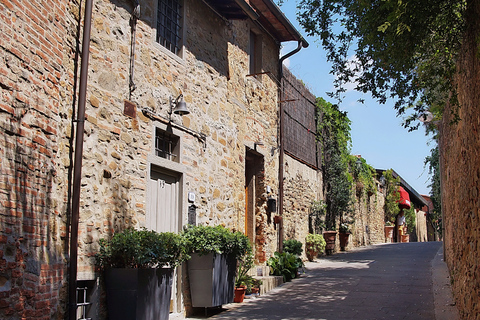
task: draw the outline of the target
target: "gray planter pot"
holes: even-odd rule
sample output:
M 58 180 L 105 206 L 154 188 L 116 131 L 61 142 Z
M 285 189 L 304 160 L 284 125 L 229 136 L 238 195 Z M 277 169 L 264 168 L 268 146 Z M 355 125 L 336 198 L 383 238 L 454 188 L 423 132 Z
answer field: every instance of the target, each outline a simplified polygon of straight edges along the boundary
M 173 269 L 169 268 L 147 269 L 128 269 L 119 268 L 105 270 L 105 277 L 107 296 L 107 302 L 109 319 L 114 320 L 168 320 L 169 316 L 170 308 L 171 291 L 173 278 Z
M 211 254 L 201 256 L 197 254 L 192 254 L 192 258 L 188 262 L 188 270 L 192 303 L 192 307 L 214 307 L 233 302 L 236 266 L 236 260 L 231 257 L 210 253 Z

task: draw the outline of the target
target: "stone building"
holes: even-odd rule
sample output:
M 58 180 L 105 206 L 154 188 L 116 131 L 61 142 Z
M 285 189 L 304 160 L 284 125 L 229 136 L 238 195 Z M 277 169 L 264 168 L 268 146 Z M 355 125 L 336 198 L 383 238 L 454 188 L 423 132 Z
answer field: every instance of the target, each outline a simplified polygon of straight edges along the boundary
M 88 288 L 92 301 L 98 293 L 93 254 L 98 248 L 98 240 L 128 227 L 145 227 L 159 231 L 179 231 L 187 223 L 218 225 L 245 232 L 254 243 L 257 263 L 262 264 L 278 249 L 282 238 L 303 239 L 308 231 L 308 209 L 312 201 L 322 197 L 314 135 L 292 133 L 315 131 L 314 98 L 282 67 L 281 42 L 296 41 L 299 49 L 309 46 L 271 0 L 189 0 L 177 1 L 155 0 L 135 1 L 119 0 L 71 1 L 63 0 L 31 1 L 1 2 L 0 119 L 1 132 L 0 231 L 0 317 L 63 318 L 68 308 L 67 264 L 76 264 L 78 282 Z M 183 297 L 182 280 L 179 274 L 175 285 L 172 312 L 182 316 L 188 303 Z M 79 195 L 78 238 L 71 235 L 70 226 L 76 226 L 75 211 L 71 207 L 76 191 Z M 82 53 L 83 26 L 91 26 L 91 41 Z M 84 125 L 82 147 L 75 146 L 75 127 Z M 74 158 L 79 155 L 82 160 L 80 180 L 75 178 Z M 86 101 L 84 122 L 76 105 Z M 83 66 L 87 66 L 86 83 L 80 77 Z M 70 259 L 71 247 L 78 251 L 78 259 Z M 93 3 L 91 19 L 83 12 Z M 281 224 L 275 224 L 275 215 L 284 216 Z M 307 143 L 302 147 L 314 151 L 305 153 L 297 146 Z M 101 310 L 92 308 L 97 318 Z M 82 95 L 82 82 L 87 94 Z

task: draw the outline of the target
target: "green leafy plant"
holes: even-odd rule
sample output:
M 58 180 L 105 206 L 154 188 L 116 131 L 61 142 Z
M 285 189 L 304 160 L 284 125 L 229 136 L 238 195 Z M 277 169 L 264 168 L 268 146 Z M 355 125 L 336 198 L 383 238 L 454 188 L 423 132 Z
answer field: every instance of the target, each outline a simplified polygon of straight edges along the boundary
M 348 214 L 352 211 L 353 195 L 353 178 L 350 172 L 349 165 L 351 143 L 350 128 L 351 121 L 348 118 L 346 112 L 342 112 L 338 106 L 325 101 L 323 98 L 317 98 L 316 102 L 318 122 L 317 123 L 317 140 L 322 144 L 323 152 L 322 166 L 323 180 L 326 208 L 326 215 L 325 219 L 326 229 L 330 230 L 334 229 L 339 222 L 343 221 L 343 216 Z
M 319 253 L 324 251 L 326 246 L 326 242 L 324 238 L 321 234 L 311 234 L 311 233 L 306 236 L 305 241 L 305 250 L 307 254 L 307 257 L 311 262 L 318 254 Z
M 375 180 L 376 176 L 376 172 L 374 168 L 368 164 L 364 158 L 358 157 L 350 154 L 349 159 L 349 166 L 352 173 L 354 177 L 356 184 L 356 193 L 358 197 L 366 194 L 370 196 L 376 193 L 376 182 Z
M 95 255 L 97 267 L 101 269 L 112 268 L 153 268 L 166 266 L 175 267 L 190 257 L 185 250 L 185 243 L 182 237 L 178 234 L 168 232 L 160 233 L 153 231 L 144 229 L 140 230 L 131 229 L 127 229 L 114 235 L 110 240 L 104 239 L 100 239 L 99 243 L 100 245 L 99 251 Z
M 299 268 L 303 266 L 302 260 L 297 256 L 293 254 L 286 252 L 278 253 L 280 252 L 275 252 L 273 257 L 270 257 L 266 264 L 270 267 L 270 274 L 277 276 L 283 276 L 284 281 L 287 282 L 296 277 Z
M 283 248 L 284 252 L 287 252 L 296 255 L 300 256 L 302 254 L 303 250 L 303 244 L 299 241 L 295 239 L 288 239 L 283 242 Z
M 313 201 L 310 207 L 309 218 L 309 228 L 311 233 L 315 233 L 320 232 L 324 229 L 325 229 L 326 203 L 322 200 L 318 200 L 320 201 Z
M 184 230 L 182 234 L 186 243 L 186 249 L 188 253 L 197 253 L 201 255 L 205 255 L 211 253 L 232 255 L 237 261 L 251 250 L 251 245 L 247 236 L 240 232 L 233 232 L 222 226 L 205 226 L 201 225 L 197 226 L 188 225 Z
M 253 284 L 253 277 L 248 274 L 249 270 L 254 266 L 254 257 L 251 249 L 247 251 L 249 252 L 237 259 L 237 267 L 235 281 L 235 287 L 246 286 L 247 288 L 251 288 Z
M 400 177 L 394 178 L 393 175 L 393 171 L 394 170 L 390 169 L 383 172 L 383 176 L 385 177 L 385 187 L 386 191 L 384 211 L 385 213 L 385 220 L 395 224 L 395 219 L 400 210 L 398 203 L 400 199 L 400 195 L 398 189 L 400 182 Z
M 454 76 L 460 72 L 456 67 L 467 19 L 468 1 L 460 0 L 416 1 L 361 1 L 339 0 L 320 1 L 316 0 L 300 0 L 298 6 L 298 19 L 308 35 L 318 37 L 327 53 L 327 58 L 332 64 L 332 73 L 336 75 L 334 83 L 336 90 L 330 95 L 341 101 L 344 93 L 346 83 L 355 83 L 357 92 L 369 93 L 381 103 L 394 99 L 399 116 L 408 111 L 412 113 L 406 118 L 404 125 L 409 127 L 412 121 L 417 124 L 411 128 L 419 127 L 418 117 L 423 111 L 432 106 L 458 105 Z M 472 19 L 472 25 L 473 29 L 477 20 Z
M 406 224 L 408 230 L 414 230 L 414 229 L 416 226 L 416 214 L 414 206 L 413 205 L 408 209 L 404 209 L 405 220 L 405 224 Z

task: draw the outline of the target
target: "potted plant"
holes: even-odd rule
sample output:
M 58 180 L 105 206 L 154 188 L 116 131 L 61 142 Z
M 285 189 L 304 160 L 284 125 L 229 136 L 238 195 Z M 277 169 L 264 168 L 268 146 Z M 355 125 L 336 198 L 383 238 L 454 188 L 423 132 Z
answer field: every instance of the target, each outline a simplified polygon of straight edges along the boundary
M 302 267 L 303 265 L 301 258 L 293 254 L 286 252 L 278 253 L 280 252 L 275 252 L 273 257 L 270 257 L 266 264 L 270 267 L 270 274 L 277 276 L 282 276 L 284 281 L 287 282 L 296 277 L 298 273 L 298 269 Z
M 340 251 L 345 251 L 346 247 L 348 244 L 349 237 L 351 233 L 350 231 L 347 223 L 341 223 L 339 229 Z
M 302 254 L 303 250 L 303 246 L 301 242 L 295 239 L 288 239 L 283 242 L 283 250 L 284 252 L 288 252 L 296 255 L 299 256 Z
M 253 294 L 257 294 L 257 296 L 260 292 L 260 287 L 263 283 L 264 282 L 260 279 L 252 278 L 252 284 L 251 293 Z
M 248 271 L 253 267 L 254 263 L 254 259 L 251 249 L 246 254 L 238 259 L 237 264 L 237 268 L 235 280 L 235 293 L 234 302 L 237 303 L 243 302 L 245 295 L 247 291 L 251 291 L 253 284 L 253 277 L 248 274 Z
M 95 257 L 97 266 L 104 273 L 107 295 L 107 306 L 110 319 L 168 319 L 170 308 L 172 277 L 174 268 L 187 258 L 183 239 L 180 235 L 172 233 L 159 233 L 145 229 L 139 230 L 127 229 L 122 232 L 115 233 L 110 240 L 100 239 L 99 243 L 100 248 Z
M 326 249 L 326 254 L 329 255 L 333 254 L 333 252 L 335 248 L 336 236 L 337 232 L 333 227 L 332 230 L 328 230 L 323 232 L 323 236 L 326 242 L 326 244 L 325 251 Z
M 235 276 L 237 259 L 241 258 L 250 250 L 251 246 L 247 236 L 240 232 L 233 232 L 222 226 L 195 226 L 189 225 L 184 229 L 183 233 L 186 243 L 186 250 L 192 256 L 187 265 L 189 278 L 191 299 L 193 307 L 214 307 L 233 302 L 234 294 Z
M 387 221 L 384 228 L 385 230 L 385 242 L 393 242 L 393 236 L 395 227 L 393 223 L 391 221 Z
M 324 250 L 325 250 L 326 243 L 323 236 L 319 234 L 308 234 L 305 240 L 305 249 L 308 261 L 313 261 L 318 255 L 318 254 Z

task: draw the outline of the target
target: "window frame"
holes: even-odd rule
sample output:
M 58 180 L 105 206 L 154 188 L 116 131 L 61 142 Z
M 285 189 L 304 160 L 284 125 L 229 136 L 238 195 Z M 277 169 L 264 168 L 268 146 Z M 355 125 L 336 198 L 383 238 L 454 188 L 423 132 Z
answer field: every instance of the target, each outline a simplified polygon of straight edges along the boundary
M 183 60 L 184 52 L 185 29 L 185 20 L 184 18 L 186 13 L 185 11 L 184 0 L 155 0 L 155 7 L 153 23 L 152 30 L 153 28 L 153 40 L 157 48 L 166 54 L 176 59 Z M 176 45 L 177 50 L 173 51 L 159 41 L 159 20 L 160 4 L 168 1 L 174 1 L 178 3 L 178 10 L 179 20 L 177 23 L 179 29 L 177 35 L 176 35 L 179 39 Z

